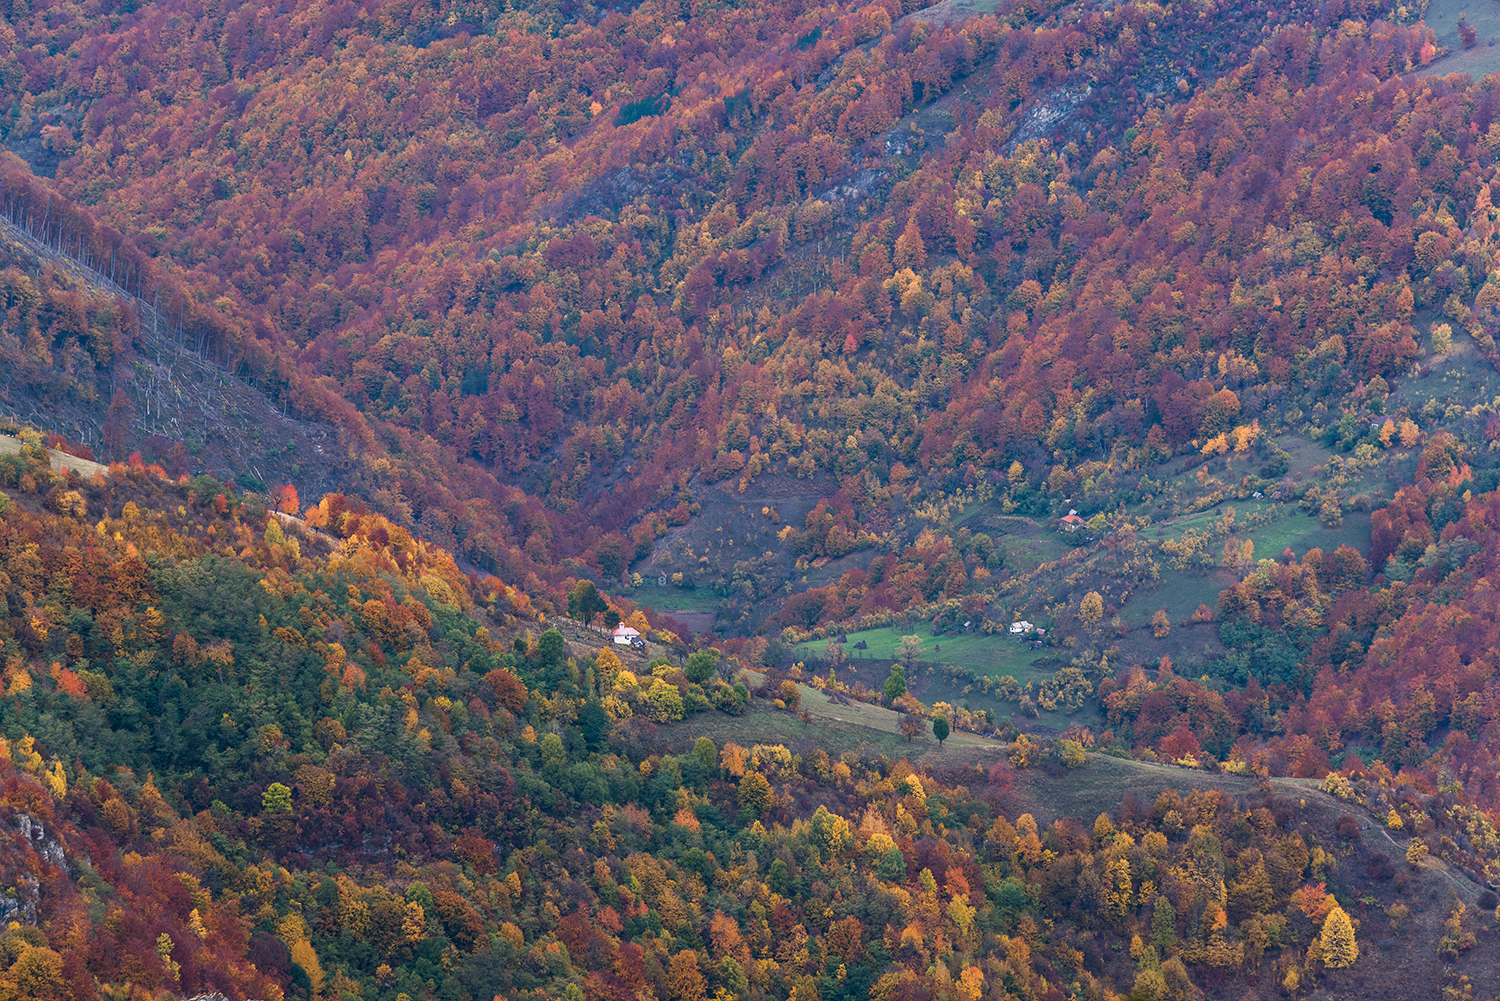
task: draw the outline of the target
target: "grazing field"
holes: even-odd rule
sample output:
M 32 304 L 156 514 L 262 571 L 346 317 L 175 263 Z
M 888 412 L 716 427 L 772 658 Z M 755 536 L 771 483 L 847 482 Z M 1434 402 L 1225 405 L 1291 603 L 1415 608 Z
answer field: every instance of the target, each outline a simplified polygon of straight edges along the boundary
M 1140 590 L 1133 595 L 1122 611 L 1122 617 L 1132 629 L 1150 629 L 1150 620 L 1157 609 L 1164 609 L 1173 624 L 1185 621 L 1195 612 L 1200 604 L 1207 604 L 1211 610 L 1216 608 L 1220 591 L 1231 586 L 1239 579 L 1231 571 L 1179 571 L 1164 567 L 1159 581 L 1154 588 Z
M 1073 770 L 1039 769 L 1016 772 L 1015 794 L 1044 824 L 1061 817 L 1091 818 L 1115 808 L 1128 793 L 1149 804 L 1163 791 L 1173 788 L 1185 793 L 1191 789 L 1222 789 L 1232 794 L 1246 794 L 1255 788 L 1255 780 L 1167 765 L 1157 765 L 1092 753 L 1084 766 Z
M 860 702 L 848 706 L 830 702 L 825 692 L 800 684 L 801 704 L 815 719 L 806 724 L 793 712 L 773 708 L 766 699 L 754 699 L 744 716 L 728 717 L 718 714 L 696 718 L 682 726 L 659 731 L 659 739 L 667 739 L 687 750 L 698 736 L 711 736 L 720 746 L 730 741 L 744 745 L 781 743 L 795 752 L 806 754 L 819 747 L 835 758 L 846 751 L 881 754 L 894 758 L 905 757 L 932 764 L 1003 756 L 1005 743 L 956 730 L 941 746 L 930 732 L 909 742 L 899 733 L 900 713 Z
M 1033 675 L 1053 673 L 1034 669 L 1030 664 L 1040 653 L 1007 634 L 985 635 L 976 631 L 939 637 L 931 637 L 924 623 L 907 627 L 889 627 L 848 633 L 843 653 L 852 660 L 899 660 L 902 635 L 916 634 L 922 639 L 923 649 L 917 660 L 929 663 L 950 664 L 964 668 L 980 676 L 999 677 L 1008 674 L 1014 676 L 1024 684 Z M 795 650 L 809 656 L 824 656 L 827 640 L 802 643 Z M 859 642 L 867 643 L 866 650 L 854 649 Z
M 637 590 L 634 595 L 637 604 L 664 612 L 687 611 L 711 611 L 716 609 L 722 599 L 712 591 L 707 589 L 688 589 L 672 587 L 663 588 L 652 585 Z
M 955 680 L 943 671 L 941 665 L 954 665 L 977 677 L 997 679 L 1009 675 L 1023 685 L 1050 677 L 1068 657 L 1059 658 L 1059 651 L 1046 648 L 1037 649 L 1007 634 L 986 635 L 977 633 L 932 638 L 921 625 L 910 628 L 923 639 L 924 648 L 908 677 L 909 689 L 928 705 L 942 700 L 955 705 L 967 703 L 972 710 L 988 709 L 1002 721 L 1018 713 L 1018 705 L 987 695 L 961 677 Z M 878 689 L 892 660 L 899 660 L 900 637 L 908 632 L 899 626 L 846 634 L 849 641 L 844 648 L 850 667 L 864 684 Z M 1042 710 L 1029 723 L 1060 730 L 1076 723 L 1094 724 L 1099 717 L 1093 702 L 1088 708 L 1069 715 Z M 827 640 L 804 643 L 795 648 L 798 654 L 810 657 L 824 657 Z M 854 650 L 854 645 L 864 640 L 868 645 L 867 651 Z M 1014 720 L 1019 724 L 1027 723 L 1017 715 Z M 847 680 L 850 674 L 842 671 L 839 676 Z
M 1477 80 L 1486 74 L 1500 72 L 1500 6 L 1492 2 L 1475 3 L 1468 0 L 1433 0 L 1427 10 L 1424 20 L 1437 36 L 1437 45 L 1448 50 L 1447 54 L 1419 71 L 1420 75 L 1460 73 L 1468 74 Z M 1463 49 L 1457 26 L 1461 19 L 1475 27 L 1477 43 L 1473 48 Z

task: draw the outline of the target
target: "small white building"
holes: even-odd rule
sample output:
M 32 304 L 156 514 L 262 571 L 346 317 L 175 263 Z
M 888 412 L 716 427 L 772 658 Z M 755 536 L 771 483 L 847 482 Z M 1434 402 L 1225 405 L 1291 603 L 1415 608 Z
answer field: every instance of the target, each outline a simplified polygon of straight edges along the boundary
M 635 629 L 629 626 L 622 624 L 612 631 L 613 644 L 625 646 L 637 645 L 642 641 L 640 633 Z
M 1024 635 L 1032 632 L 1034 628 L 1033 624 L 1025 620 L 1019 620 L 1014 622 L 1010 626 L 1010 633 L 1013 635 Z

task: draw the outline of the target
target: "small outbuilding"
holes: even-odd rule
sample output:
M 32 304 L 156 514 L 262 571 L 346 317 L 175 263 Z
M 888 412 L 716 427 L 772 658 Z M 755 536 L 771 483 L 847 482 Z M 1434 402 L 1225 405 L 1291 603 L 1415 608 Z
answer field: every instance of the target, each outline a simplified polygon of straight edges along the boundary
M 612 636 L 614 644 L 624 646 L 638 646 L 644 643 L 638 630 L 626 625 L 622 624 L 613 630 Z

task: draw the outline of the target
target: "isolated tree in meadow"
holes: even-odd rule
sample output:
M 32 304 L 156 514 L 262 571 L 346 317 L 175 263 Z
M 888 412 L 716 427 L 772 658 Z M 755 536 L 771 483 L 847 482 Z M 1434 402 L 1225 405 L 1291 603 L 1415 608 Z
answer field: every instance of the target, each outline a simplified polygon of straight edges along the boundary
M 933 734 L 941 746 L 951 732 L 951 727 L 947 718 L 942 715 L 938 715 L 933 720 L 932 724 Z
M 910 743 L 917 736 L 923 734 L 927 729 L 927 720 L 918 713 L 908 713 L 903 715 L 900 724 L 900 731 Z
M 901 636 L 900 651 L 908 672 L 917 658 L 923 653 L 923 643 L 920 637 L 916 635 Z

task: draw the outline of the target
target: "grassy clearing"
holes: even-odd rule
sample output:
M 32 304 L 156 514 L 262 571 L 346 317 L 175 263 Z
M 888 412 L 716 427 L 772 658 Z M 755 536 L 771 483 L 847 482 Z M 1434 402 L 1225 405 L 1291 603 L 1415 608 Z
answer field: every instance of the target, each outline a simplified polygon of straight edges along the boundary
M 994 758 L 1003 754 L 1006 744 L 955 730 L 942 746 L 929 732 L 909 742 L 899 733 L 900 713 L 859 702 L 849 706 L 831 703 L 823 692 L 799 684 L 803 707 L 815 718 L 805 725 L 794 713 L 772 708 L 765 700 L 755 699 L 746 714 L 735 718 L 713 712 L 690 720 L 676 728 L 669 743 L 686 751 L 698 736 L 710 735 L 719 746 L 731 741 L 743 745 L 779 743 L 802 755 L 820 748 L 834 758 L 847 751 L 885 755 L 892 758 L 905 757 L 933 764 L 978 758 Z
M 955 530 L 966 525 L 973 532 L 983 531 L 993 535 L 1016 533 L 1029 534 L 1037 528 L 1036 523 L 1020 515 L 1004 515 L 1000 502 L 991 500 L 983 503 L 972 505 L 952 519 L 951 527 Z
M 1316 518 L 1300 511 L 1292 511 L 1249 536 L 1254 543 L 1256 558 L 1277 558 L 1286 547 L 1292 547 L 1296 552 L 1296 544 L 1307 535 L 1324 530 L 1321 522 Z
M 1345 517 L 1342 525 L 1331 529 L 1324 526 L 1318 519 L 1299 510 L 1293 510 L 1247 536 L 1253 541 L 1255 559 L 1278 558 L 1288 546 L 1299 556 L 1316 547 L 1329 552 L 1346 543 L 1367 554 L 1370 546 L 1370 516 L 1366 513 L 1353 513 Z M 1121 614 L 1133 626 L 1142 626 L 1158 608 L 1164 608 L 1174 623 L 1188 618 L 1201 603 L 1216 609 L 1219 591 L 1233 584 L 1239 575 L 1225 570 L 1206 573 L 1178 571 L 1163 565 L 1159 583 L 1153 589 L 1136 591 Z M 1218 517 L 1217 513 L 1208 512 L 1170 523 L 1169 535 L 1179 538 L 1191 527 L 1205 528 Z
M 1320 524 L 1292 542 L 1293 551 L 1300 555 L 1315 547 L 1321 548 L 1326 552 L 1331 552 L 1346 543 L 1367 555 L 1370 549 L 1371 535 L 1371 517 L 1369 513 L 1352 513 L 1344 517 L 1342 525 L 1337 528 L 1329 529 Z
M 1288 473 L 1296 477 L 1308 474 L 1312 468 L 1325 465 L 1335 453 L 1321 444 L 1304 438 L 1285 435 L 1280 441 L 1281 447 L 1291 455 Z
M 1451 53 L 1421 70 L 1422 75 L 1432 74 L 1467 73 L 1477 79 L 1488 73 L 1500 72 L 1500 45 L 1491 48 L 1490 43 L 1500 37 L 1500 11 L 1494 4 L 1477 4 L 1462 0 L 1433 0 L 1426 12 L 1425 22 L 1436 33 L 1439 46 L 1447 48 Z M 1479 42 L 1473 49 L 1463 49 L 1456 27 L 1461 17 L 1474 26 Z
M 752 705 L 743 716 L 733 717 L 717 713 L 709 713 L 694 717 L 677 726 L 659 731 L 658 738 L 678 753 L 688 750 L 698 736 L 709 736 L 721 747 L 730 741 L 747 747 L 755 744 L 782 744 L 796 753 L 807 755 L 819 747 L 834 757 L 849 751 L 901 757 L 906 755 L 907 742 L 896 733 L 844 722 L 817 714 L 814 723 L 804 724 L 794 714 L 772 708 L 763 700 L 753 700 Z
M 96 473 L 107 474 L 108 466 L 76 457 L 63 452 L 49 449 L 48 451 L 52 462 L 52 469 L 56 472 L 70 469 L 85 477 L 90 477 Z M 17 438 L 0 435 L 0 454 L 19 454 L 23 443 Z
M 940 27 L 960 23 L 970 17 L 997 12 L 999 8 L 999 0 L 940 0 L 942 1 L 919 10 L 908 16 L 911 21 L 924 21 Z
M 924 626 L 888 627 L 849 633 L 844 653 L 853 659 L 898 660 L 901 636 L 911 634 L 921 636 L 924 652 L 917 658 L 922 661 L 960 666 L 977 674 L 998 677 L 1009 673 L 1024 683 L 1030 676 L 1045 673 L 1031 668 L 1031 661 L 1039 654 L 1007 635 L 986 635 L 976 632 L 932 638 Z M 827 640 L 799 644 L 796 650 L 808 656 L 823 656 Z M 855 650 L 854 645 L 862 641 L 868 644 L 868 650 Z
M 1164 567 L 1156 587 L 1135 593 L 1125 607 L 1129 613 L 1121 612 L 1128 623 L 1137 628 L 1148 628 L 1151 617 L 1156 610 L 1164 608 L 1173 623 L 1180 622 L 1190 617 L 1200 604 L 1206 604 L 1211 608 L 1217 608 L 1219 591 L 1229 586 L 1233 581 L 1222 579 L 1218 573 L 1209 574 L 1191 573 Z
M 847 751 L 911 759 L 928 766 L 1000 760 L 1007 754 L 1007 743 L 956 731 L 940 747 L 930 732 L 909 742 L 899 733 L 900 713 L 864 704 L 846 706 L 830 703 L 822 692 L 801 685 L 802 703 L 814 719 L 805 725 L 795 714 L 770 707 L 764 700 L 755 700 L 748 712 L 738 718 L 709 713 L 661 732 L 664 744 L 684 752 L 699 735 L 710 735 L 719 746 L 731 741 L 744 746 L 779 743 L 802 755 L 820 748 L 835 757 Z M 1094 754 L 1083 767 L 1074 770 L 1038 769 L 1017 772 L 1014 793 L 1019 807 L 1033 813 L 1044 827 L 1061 816 L 1090 820 L 1101 812 L 1113 810 L 1128 792 L 1149 803 L 1163 791 L 1220 788 L 1237 795 L 1253 792 L 1255 781 L 1238 777 L 1120 759 Z
M 1051 770 L 1029 770 L 1016 773 L 1015 793 L 1044 826 L 1059 817 L 1074 817 L 1090 820 L 1102 812 L 1113 810 L 1128 792 L 1149 804 L 1163 791 L 1219 788 L 1234 794 L 1248 793 L 1256 787 L 1253 780 L 1228 775 L 1214 774 L 1171 766 L 1157 765 L 1094 754 L 1083 767 L 1056 774 Z
M 1156 528 L 1155 537 L 1159 540 L 1179 540 L 1195 529 L 1200 532 L 1208 530 L 1212 524 L 1219 519 L 1220 513 L 1216 510 L 1209 510 L 1192 515 L 1175 518 L 1159 524 Z
M 1272 506 L 1274 502 L 1251 500 L 1229 500 L 1204 511 L 1172 519 L 1157 526 L 1157 540 L 1180 540 L 1191 531 L 1207 532 L 1222 518 L 1229 507 L 1235 510 L 1235 526 L 1242 526 L 1246 518 Z
M 1055 561 L 1075 548 L 1063 539 L 1040 535 L 1028 538 L 1015 535 L 1005 535 L 995 539 L 996 547 L 1003 555 L 1005 567 L 1016 573 L 1027 573 L 1044 563 Z
M 637 591 L 634 597 L 638 604 L 650 607 L 662 612 L 683 611 L 714 611 L 722 599 L 707 589 L 691 590 L 672 587 L 663 588 L 652 586 Z
M 914 694 L 929 705 L 943 700 L 955 705 L 967 701 L 974 710 L 987 708 L 1002 720 L 1017 712 L 1017 706 L 966 688 L 930 666 L 934 663 L 958 666 L 979 677 L 1000 678 L 1009 674 L 1023 685 L 1051 676 L 1058 667 L 1055 663 L 1037 663 L 1057 651 L 1035 649 L 1007 635 L 971 634 L 934 638 L 921 631 L 925 647 L 918 668 L 908 680 Z M 884 678 L 886 664 L 897 658 L 902 628 L 887 628 L 849 633 L 845 652 L 864 683 L 877 686 Z M 1079 722 L 1092 725 L 1100 720 L 1097 711 L 1092 708 L 1069 715 L 1042 711 L 1034 722 L 1061 730 Z M 826 641 L 814 641 L 795 648 L 805 656 L 823 656 Z M 851 649 L 861 639 L 870 645 L 866 652 Z M 873 674 L 863 670 L 871 660 L 880 665 Z
M 1050 521 L 1042 523 L 1022 516 L 1001 514 L 998 503 L 991 502 L 973 507 L 952 521 L 952 530 L 965 526 L 972 532 L 989 534 L 1005 560 L 1005 566 L 1013 572 L 1029 572 L 1042 563 L 1054 561 L 1077 547 L 1068 539 L 1058 534 Z
M 899 726 L 903 713 L 864 703 L 854 703 L 847 705 L 830 702 L 826 694 L 816 689 L 799 684 L 803 707 L 816 716 L 899 736 Z M 975 735 L 954 730 L 945 746 L 992 746 L 997 742 Z M 925 741 L 937 746 L 936 739 L 931 737 L 930 729 Z M 919 738 L 911 744 L 916 745 L 925 738 Z M 905 738 L 901 737 L 901 742 L 906 743 Z

